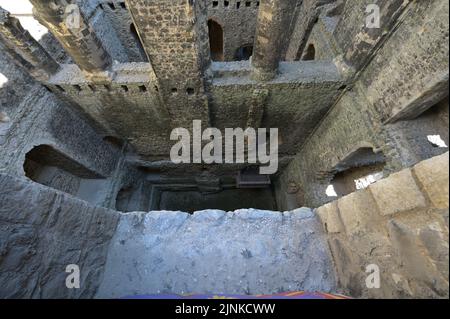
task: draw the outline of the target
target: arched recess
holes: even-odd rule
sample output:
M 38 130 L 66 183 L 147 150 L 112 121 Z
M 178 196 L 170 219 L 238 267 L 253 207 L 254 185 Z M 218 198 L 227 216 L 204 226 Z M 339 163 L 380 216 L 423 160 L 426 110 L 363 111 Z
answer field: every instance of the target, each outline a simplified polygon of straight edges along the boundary
M 92 171 L 68 156 L 57 150 L 53 147 L 48 145 L 40 145 L 35 147 L 25 155 L 25 161 L 23 166 L 26 177 L 37 183 L 47 186 L 80 198 L 94 204 L 101 204 L 103 198 L 96 195 L 106 186 L 104 177 Z
M 335 196 L 344 196 L 366 187 L 384 177 L 383 171 L 386 164 L 386 159 L 382 153 L 375 153 L 371 147 L 361 147 L 350 154 L 337 165 L 334 169 L 334 176 L 329 187 L 336 193 Z
M 224 61 L 224 35 L 222 26 L 217 22 L 211 19 L 209 21 L 208 19 L 209 40 L 210 44 L 211 58 L 214 61 Z

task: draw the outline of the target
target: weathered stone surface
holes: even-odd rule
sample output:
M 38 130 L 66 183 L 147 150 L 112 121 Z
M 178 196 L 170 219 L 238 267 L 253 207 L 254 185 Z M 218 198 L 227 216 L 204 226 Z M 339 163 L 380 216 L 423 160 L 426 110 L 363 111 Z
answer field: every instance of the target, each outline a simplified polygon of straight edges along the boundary
M 420 163 L 415 166 L 413 170 L 414 173 L 417 177 L 421 185 L 435 207 L 444 209 L 449 207 L 449 152 L 445 153 L 445 154 Z
M 349 183 L 373 171 L 391 174 L 449 150 L 428 142 L 429 135 L 440 136 L 448 146 L 448 26 L 449 1 L 376 0 L 381 10 L 381 28 L 369 28 L 365 23 L 372 0 L 258 0 L 240 1 L 135 0 L 33 1 L 37 18 L 51 30 L 38 43 L 19 25 L 24 15 L 0 17 L 0 147 L 0 173 L 29 178 L 55 189 L 0 174 L 0 297 L 37 298 L 87 298 L 95 296 L 103 275 L 107 251 L 111 251 L 107 276 L 118 274 L 104 292 L 110 296 L 154 292 L 227 292 L 252 293 L 296 289 L 334 289 L 354 297 L 379 298 L 448 297 L 448 158 L 422 163 L 412 170 L 395 174 L 366 190 L 350 195 L 317 210 L 324 228 L 310 209 L 290 210 L 303 205 L 318 207 L 331 200 L 325 191 L 330 184 Z M 193 119 L 202 119 L 204 128 L 262 127 L 279 129 L 279 175 L 272 176 L 273 187 L 259 191 L 236 189 L 235 175 L 249 164 L 177 166 L 169 161 L 170 129 L 180 126 L 190 129 Z M 165 208 L 189 211 L 188 205 L 225 209 L 223 203 L 246 208 L 260 203 L 257 208 L 287 210 L 282 213 L 259 210 L 201 211 L 190 215 L 179 212 L 153 212 Z M 82 289 L 70 291 L 64 286 L 66 264 L 77 263 L 81 268 Z M 377 265 L 380 269 L 381 289 L 366 289 L 367 265 Z M 332 279 L 324 236 L 328 241 L 338 279 L 337 287 Z M 93 206 L 100 205 L 126 211 L 153 211 L 127 215 Z M 220 32 L 208 39 L 208 20 L 214 21 Z M 253 43 L 257 44 L 250 60 L 238 61 L 240 55 L 250 56 Z M 223 38 L 223 52 L 211 48 Z M 80 24 L 78 29 L 76 11 L 80 6 Z M 122 230 L 115 232 L 120 215 Z M 83 198 L 91 203 L 79 201 L 67 194 Z M 56 42 L 57 37 L 73 60 Z M 350 191 L 336 188 L 340 196 Z
M 368 191 L 363 190 L 353 193 L 342 198 L 337 201 L 337 205 L 339 209 L 341 218 L 347 233 L 351 235 L 361 232 L 373 231 L 377 228 L 379 221 L 377 206 L 371 195 Z
M 106 50 L 99 37 L 88 23 L 84 15 L 79 12 L 73 12 L 74 7 L 68 7 L 69 3 L 62 1 L 55 1 L 51 4 L 44 2 L 32 0 L 34 8 L 34 15 L 38 21 L 49 29 L 55 35 L 66 50 L 90 79 L 94 81 L 105 81 L 109 76 L 103 73 L 112 65 L 113 61 L 111 56 Z M 69 12 L 73 15 L 77 15 L 72 24 L 66 19 Z
M 102 208 L 93 207 L 82 201 L 38 184 L 6 175 L 0 173 L 0 298 L 89 298 L 93 296 L 101 279 L 102 271 L 106 258 L 109 242 L 116 228 L 120 213 Z M 81 285 L 79 289 L 66 289 L 66 267 L 71 264 L 77 264 L 80 268 Z
M 405 274 L 410 281 L 411 287 L 415 295 L 442 297 L 448 296 L 449 292 L 448 287 L 448 277 L 445 279 L 437 272 L 435 267 L 432 262 L 421 250 L 419 244 L 417 235 L 412 230 L 402 223 L 391 220 L 388 225 L 389 232 L 392 242 L 400 257 L 401 261 L 400 261 L 406 268 Z
M 179 212 L 130 213 L 122 216 L 111 246 L 103 282 L 96 297 L 121 297 L 129 295 L 166 293 L 227 293 L 250 294 L 273 293 L 292 290 L 331 291 L 335 289 L 334 276 L 326 243 L 319 222 L 309 208 L 285 213 L 251 210 L 241 210 L 229 213 L 217 211 L 207 211 L 197 212 L 192 216 Z
M 398 173 L 393 174 L 388 178 L 371 185 L 369 188 L 374 197 L 379 209 L 380 215 L 389 215 L 397 213 L 426 207 L 426 201 L 420 190 L 416 184 L 414 179 L 410 170 L 406 169 Z
M 332 202 L 321 207 L 317 209 L 317 213 L 321 220 L 325 230 L 330 233 L 339 233 L 344 231 L 344 226 L 342 222 L 338 207 L 336 202 Z

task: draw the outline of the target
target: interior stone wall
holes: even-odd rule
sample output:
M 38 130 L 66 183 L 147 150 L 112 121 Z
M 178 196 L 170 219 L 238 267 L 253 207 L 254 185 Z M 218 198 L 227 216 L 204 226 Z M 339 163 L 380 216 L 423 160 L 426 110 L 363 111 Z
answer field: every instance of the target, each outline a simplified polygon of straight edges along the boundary
M 376 298 L 448 298 L 449 228 L 449 152 L 422 162 L 413 167 L 403 170 L 364 189 L 321 207 L 316 210 L 328 234 L 328 241 L 332 254 L 337 273 L 338 285 L 353 297 Z M 365 271 L 369 265 L 376 265 L 380 271 L 381 287 L 374 289 L 367 289 L 366 279 L 373 270 Z
M 448 86 L 448 60 L 445 56 L 448 51 L 448 26 L 447 22 L 449 11 L 447 2 L 424 2 L 418 1 L 408 6 L 403 17 L 403 22 L 387 40 L 367 67 L 359 71 L 359 77 L 355 84 L 349 86 L 345 92 L 301 147 L 296 157 L 278 179 L 277 198 L 280 203 L 284 203 L 290 181 L 305 187 L 305 201 L 299 205 L 317 207 L 333 199 L 324 194 L 335 172 L 335 167 L 352 152 L 361 147 L 370 147 L 376 152 L 382 152 L 387 160 L 386 173 L 393 172 L 412 165 L 423 159 L 443 153 L 447 149 L 438 149 L 418 150 L 413 140 L 407 141 L 412 136 L 405 133 L 404 127 L 414 127 L 417 135 L 425 136 L 430 127 L 421 119 L 417 117 L 430 107 L 441 101 L 448 94 L 445 86 Z M 401 110 L 414 110 L 415 117 L 402 119 L 411 122 L 404 124 L 387 125 L 386 121 L 392 117 L 394 108 Z M 350 29 L 359 22 L 344 16 Z M 441 15 L 443 19 L 435 20 L 436 14 Z M 399 53 L 403 58 L 391 58 Z M 430 30 L 425 34 L 419 30 Z M 295 207 L 284 207 L 291 209 Z
M 221 0 L 207 0 L 207 10 L 208 20 L 211 19 L 217 22 L 222 26 L 224 33 L 224 61 L 234 61 L 235 55 L 238 49 L 244 46 L 251 45 L 253 47 L 256 30 L 257 18 L 259 6 L 259 1 L 253 0 L 232 0 L 228 1 L 228 6 L 224 5 L 225 1 Z
M 132 18 L 124 0 L 96 0 L 97 4 L 97 8 L 105 14 L 116 33 L 120 41 L 127 52 L 128 59 L 124 62 L 145 62 L 148 60 L 140 42 L 140 40 L 133 35 L 130 27 L 133 22 Z M 86 2 L 95 2 L 91 0 Z
M 343 1 L 329 0 L 303 0 L 298 9 L 297 17 L 291 28 L 291 32 L 288 36 L 290 37 L 288 45 L 287 45 L 285 57 L 286 61 L 295 61 L 300 59 L 306 47 L 307 42 L 311 36 L 311 32 L 317 24 L 320 15 L 324 6 L 337 2 L 339 3 Z

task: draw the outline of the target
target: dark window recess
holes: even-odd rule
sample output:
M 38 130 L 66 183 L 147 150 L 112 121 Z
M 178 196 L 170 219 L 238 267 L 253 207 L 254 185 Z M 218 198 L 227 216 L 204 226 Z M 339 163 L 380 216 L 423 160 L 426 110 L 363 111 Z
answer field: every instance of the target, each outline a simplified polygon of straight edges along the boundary
M 221 25 L 213 20 L 209 20 L 208 22 L 209 36 L 211 55 L 211 59 L 214 61 L 222 61 L 224 60 L 224 56 L 223 52 L 224 50 L 223 37 L 223 29 Z
M 147 92 L 147 89 L 145 85 L 140 85 L 139 88 L 140 92 Z
M 187 88 L 186 92 L 187 92 L 188 95 L 194 95 L 195 94 L 195 90 L 192 88 Z
M 252 45 L 248 45 L 240 48 L 236 51 L 234 58 L 235 61 L 249 60 L 253 53 L 253 47 Z

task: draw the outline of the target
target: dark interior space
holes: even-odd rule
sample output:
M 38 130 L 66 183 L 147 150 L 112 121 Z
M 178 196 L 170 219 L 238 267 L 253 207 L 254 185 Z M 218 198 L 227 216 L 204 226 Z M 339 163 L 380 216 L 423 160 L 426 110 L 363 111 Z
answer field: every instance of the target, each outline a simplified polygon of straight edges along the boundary
M 224 61 L 224 50 L 223 29 L 221 25 L 215 21 L 213 20 L 209 20 L 208 22 L 209 38 L 210 42 L 211 58 L 214 61 Z

